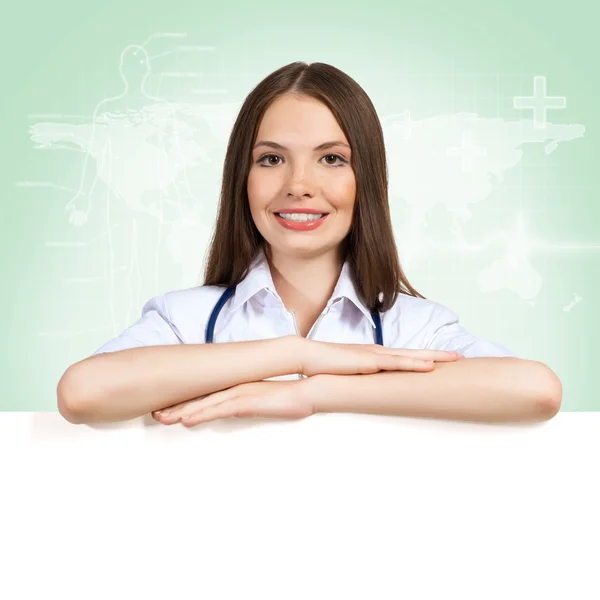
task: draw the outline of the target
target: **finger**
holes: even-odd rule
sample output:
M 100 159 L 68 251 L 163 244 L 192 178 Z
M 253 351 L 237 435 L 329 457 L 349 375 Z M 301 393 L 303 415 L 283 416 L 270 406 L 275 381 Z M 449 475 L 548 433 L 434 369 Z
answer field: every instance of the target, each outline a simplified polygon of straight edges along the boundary
M 163 424 L 167 425 L 171 425 L 179 421 L 180 417 L 178 416 L 173 416 L 169 414 L 165 415 L 157 412 L 153 412 L 152 415 L 154 419 Z
M 172 424 L 178 422 L 182 417 L 192 413 L 198 410 L 198 408 L 194 401 L 191 401 L 187 407 L 182 407 L 175 411 L 168 411 L 168 410 L 157 415 L 161 422 L 167 424 Z
M 184 403 L 179 403 L 174 405 L 152 411 L 152 416 L 155 417 L 162 418 L 175 412 L 181 409 Z
M 163 414 L 172 413 L 180 410 L 184 408 L 190 402 L 194 401 L 199 400 L 206 396 L 199 396 L 196 398 L 192 398 L 172 405 L 159 410 L 154 412 Z
M 456 356 L 460 356 L 455 350 L 436 350 L 422 349 L 400 348 L 395 348 L 379 345 L 381 344 L 356 344 L 336 343 L 326 342 L 329 344 L 343 348 L 348 348 L 348 346 L 371 350 L 378 353 L 383 354 L 399 355 L 416 358 L 424 360 L 441 360 L 450 358 L 452 359 Z
M 187 427 L 193 426 L 199 423 L 223 418 L 227 418 L 237 416 L 249 416 L 252 411 L 251 406 L 247 400 L 244 404 L 238 399 L 229 399 L 217 404 L 209 406 L 193 414 L 186 415 L 181 419 L 181 423 Z
M 390 353 L 391 356 L 400 356 L 416 360 L 424 361 L 447 362 L 457 360 L 460 356 L 456 351 L 438 351 L 420 350 L 413 353 L 407 353 L 403 351 L 396 353 Z
M 178 420 L 169 420 L 163 417 L 158 416 L 156 419 L 159 423 L 165 425 L 169 426 L 174 424 L 178 422 Z
M 178 422 L 182 418 L 186 416 L 192 415 L 203 409 L 214 405 L 224 401 L 231 397 L 232 393 L 230 389 L 226 389 L 193 399 L 187 401 L 179 404 L 177 408 L 173 410 L 161 411 L 161 422 L 172 423 Z
M 180 422 L 185 426 L 192 426 L 199 423 L 218 419 L 234 417 L 283 417 L 288 416 L 292 418 L 299 418 L 296 414 L 297 410 L 280 401 L 273 402 L 272 400 L 254 396 L 236 396 L 220 403 L 206 408 L 195 414 L 184 417 Z M 308 416 L 303 413 L 302 416 Z
M 185 413 L 183 407 L 181 407 L 176 410 L 173 410 L 169 408 L 160 411 L 156 411 L 156 418 L 162 423 L 168 424 L 172 424 L 178 421 Z
M 381 346 L 377 346 L 377 347 L 381 353 L 388 353 L 394 355 L 399 355 L 422 360 L 453 360 L 459 356 L 458 352 L 454 351 L 439 350 L 417 349 L 395 348 L 389 348 Z
M 438 362 L 449 361 L 453 361 L 459 358 L 460 354 L 455 351 L 424 351 L 424 353 L 415 356 L 415 358 L 428 361 L 432 360 Z
M 168 412 L 167 410 L 167 413 L 159 411 L 152 411 L 151 416 L 156 420 L 160 422 L 164 421 Z M 164 408 L 163 411 L 165 410 Z
M 395 370 L 418 371 L 431 371 L 434 367 L 434 361 L 427 361 L 401 356 L 395 356 L 390 355 L 383 357 L 378 362 L 380 370 Z
M 209 407 L 211 407 L 233 398 L 235 394 L 231 389 L 218 391 L 203 397 L 194 402 L 190 402 L 188 406 L 184 407 L 178 415 L 182 417 L 192 415 Z

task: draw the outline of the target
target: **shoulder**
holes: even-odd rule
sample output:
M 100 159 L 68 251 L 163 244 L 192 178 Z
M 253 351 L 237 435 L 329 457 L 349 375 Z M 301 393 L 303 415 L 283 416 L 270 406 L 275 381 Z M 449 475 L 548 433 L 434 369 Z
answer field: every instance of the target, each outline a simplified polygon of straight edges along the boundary
M 215 286 L 201 286 L 193 288 L 168 292 L 151 298 L 143 304 L 141 317 L 116 337 L 106 342 L 92 354 L 97 354 L 144 346 L 161 345 L 185 343 L 204 343 L 205 328 L 213 305 L 227 288 Z
M 439 318 L 446 319 L 458 319 L 458 315 L 451 309 L 447 306 L 439 302 L 424 298 L 417 297 L 404 293 L 399 293 L 395 302 L 389 310 L 385 314 L 386 320 L 393 322 L 402 319 L 406 319 L 413 321 L 428 322 Z
M 459 317 L 452 309 L 438 302 L 429 299 L 417 297 L 404 293 L 400 293 L 391 308 L 384 314 L 383 321 L 389 333 L 385 335 L 391 346 L 410 348 L 427 348 L 440 328 L 453 323 L 458 323 Z
M 457 313 L 448 307 L 438 302 L 401 293 L 386 316 L 384 334 L 387 344 L 392 347 L 418 349 L 445 350 L 455 350 L 465 357 L 518 357 L 513 351 L 498 342 L 484 338 L 467 331 L 460 322 Z
M 169 310 L 178 313 L 182 310 L 200 310 L 204 307 L 212 306 L 221 296 L 227 288 L 223 286 L 195 286 L 195 287 L 171 291 L 167 292 L 162 296 Z
M 164 316 L 178 331 L 184 343 L 201 343 L 203 339 L 205 326 L 215 305 L 227 288 L 223 286 L 197 286 L 190 288 L 170 291 L 160 296 L 151 299 L 144 305 L 144 310 L 159 305 L 164 312 Z

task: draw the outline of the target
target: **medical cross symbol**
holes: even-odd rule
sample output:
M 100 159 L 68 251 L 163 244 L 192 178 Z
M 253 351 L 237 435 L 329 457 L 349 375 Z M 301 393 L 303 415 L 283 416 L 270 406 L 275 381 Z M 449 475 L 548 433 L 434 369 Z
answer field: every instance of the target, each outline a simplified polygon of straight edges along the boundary
M 457 156 L 461 158 L 461 166 L 463 171 L 469 172 L 473 170 L 474 162 L 474 157 L 483 157 L 487 156 L 487 151 L 485 147 L 480 147 L 473 144 L 472 135 L 469 131 L 462 134 L 461 145 L 449 147 L 446 152 L 448 156 L 456 157 Z
M 534 128 L 539 129 L 545 128 L 546 124 L 546 111 L 549 109 L 566 108 L 566 97 L 548 97 L 546 94 L 546 76 L 536 76 L 534 79 L 534 95 L 529 97 L 514 97 L 514 107 L 518 109 L 524 109 L 529 108 L 533 109 L 534 123 Z

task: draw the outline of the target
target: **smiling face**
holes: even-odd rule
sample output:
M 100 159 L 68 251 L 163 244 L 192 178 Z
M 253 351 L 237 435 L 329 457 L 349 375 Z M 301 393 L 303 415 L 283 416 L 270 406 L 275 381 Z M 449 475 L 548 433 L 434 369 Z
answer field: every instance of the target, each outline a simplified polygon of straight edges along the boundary
M 311 97 L 284 94 L 275 100 L 264 113 L 253 148 L 247 187 L 250 211 L 257 228 L 272 251 L 290 255 L 315 256 L 337 249 L 350 230 L 355 200 L 356 184 L 354 172 L 350 164 L 351 152 L 348 141 L 333 114 L 326 105 Z M 281 218 L 275 213 L 300 211 L 310 209 L 327 215 L 314 225 L 300 225 Z M 337 142 L 329 147 L 329 142 Z

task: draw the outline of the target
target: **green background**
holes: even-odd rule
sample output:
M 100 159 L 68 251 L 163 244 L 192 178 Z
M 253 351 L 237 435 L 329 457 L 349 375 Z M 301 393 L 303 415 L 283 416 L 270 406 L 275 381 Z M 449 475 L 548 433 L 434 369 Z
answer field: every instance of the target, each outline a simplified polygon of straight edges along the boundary
M 77 230 L 69 224 L 64 206 L 71 197 L 61 186 L 72 189 L 78 185 L 84 158 L 83 152 L 37 150 L 28 129 L 40 119 L 35 114 L 87 115 L 89 123 L 99 100 L 120 94 L 124 88 L 117 69 L 122 50 L 130 44 L 142 44 L 155 32 L 185 32 L 185 40 L 153 40 L 149 45 L 157 55 L 184 43 L 215 48 L 205 52 L 174 52 L 157 59 L 152 68 L 212 73 L 206 85 L 220 85 L 227 90 L 218 99 L 238 103 L 266 74 L 294 60 L 331 63 L 355 78 L 371 97 L 381 117 L 409 109 L 414 121 L 461 112 L 475 112 L 482 118 L 510 121 L 530 118 L 532 112 L 513 108 L 513 96 L 531 96 L 534 75 L 547 77 L 547 95 L 567 97 L 566 109 L 548 111 L 552 124 L 580 124 L 586 133 L 546 155 L 540 142 L 526 147 L 521 160 L 496 183 L 484 202 L 471 205 L 472 218 L 462 226 L 464 237 L 476 245 L 498 231 L 513 231 L 517 209 L 527 215 L 526 239 L 544 240 L 530 251 L 529 260 L 541 283 L 533 299 L 506 288 L 487 294 L 478 289 L 477 274 L 503 251 L 494 245 L 476 253 L 429 252 L 405 268 L 410 282 L 427 297 L 453 308 L 469 331 L 501 343 L 525 358 L 546 362 L 563 380 L 563 411 L 597 410 L 600 404 L 594 381 L 595 349 L 600 327 L 595 307 L 598 291 L 600 224 L 598 185 L 597 94 L 600 89 L 597 62 L 600 53 L 592 2 L 551 6 L 538 0 L 524 4 L 513 1 L 484 6 L 480 2 L 358 3 L 301 2 L 292 6 L 281 2 L 166 3 L 108 2 L 89 4 L 59 1 L 45 6 L 13 5 L 4 23 L 0 56 L 2 61 L 0 207 L 4 329 L 3 378 L 5 383 L 0 408 L 6 411 L 56 411 L 56 384 L 66 367 L 90 354 L 123 329 L 106 329 L 106 294 L 101 281 L 90 285 L 65 282 L 65 275 L 81 277 L 101 271 L 108 250 L 99 243 L 91 253 L 80 246 L 58 247 L 48 242 L 89 239 L 102 230 L 102 211 Z M 428 215 L 428 232 L 448 233 L 448 214 L 440 203 Z M 218 198 L 212 186 L 202 198 L 204 225 L 211 228 Z M 406 204 L 396 196 L 390 199 L 400 248 Z M 160 82 L 160 95 L 175 101 L 184 99 L 183 82 Z M 148 293 L 127 312 L 130 323 L 137 319 Z M 167 273 L 151 294 L 175 288 Z M 158 79 L 148 79 L 148 91 L 157 92 Z M 22 186 L 23 182 L 50 182 L 54 185 Z M 193 259 L 201 272 L 203 253 Z M 577 294 L 578 302 L 565 311 Z

